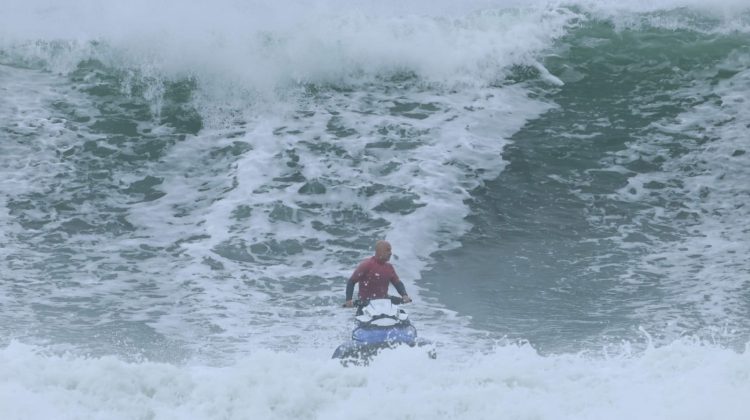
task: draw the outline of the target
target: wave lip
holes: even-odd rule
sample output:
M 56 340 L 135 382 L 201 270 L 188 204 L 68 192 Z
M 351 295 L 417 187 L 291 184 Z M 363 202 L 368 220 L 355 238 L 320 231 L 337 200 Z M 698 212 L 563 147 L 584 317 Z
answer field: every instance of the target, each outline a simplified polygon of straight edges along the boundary
M 211 6 L 131 3 L 128 7 L 88 3 L 84 1 L 61 6 L 43 2 L 14 4 L 0 22 L 0 48 L 22 60 L 42 62 L 57 72 L 71 72 L 82 59 L 93 58 L 115 67 L 133 68 L 146 74 L 160 74 L 165 78 L 196 77 L 205 85 L 220 89 L 224 94 L 237 89 L 266 92 L 301 83 L 356 83 L 383 74 L 411 73 L 430 82 L 485 84 L 501 79 L 506 66 L 521 64 L 537 65 L 534 55 L 565 33 L 566 28 L 579 16 L 567 9 L 543 6 L 509 9 L 476 9 L 469 6 L 450 15 L 431 15 L 426 5 L 422 13 L 396 15 L 351 5 L 338 8 L 318 7 L 302 2 L 297 9 L 259 4 L 244 7 L 230 1 Z

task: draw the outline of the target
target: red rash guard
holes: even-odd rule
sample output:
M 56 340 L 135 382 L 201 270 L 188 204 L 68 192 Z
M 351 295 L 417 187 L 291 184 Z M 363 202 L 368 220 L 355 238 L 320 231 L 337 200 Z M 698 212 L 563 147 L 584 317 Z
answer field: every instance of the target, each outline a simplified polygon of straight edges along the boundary
M 403 284 L 400 280 L 391 264 L 387 262 L 381 262 L 374 256 L 362 261 L 350 278 L 347 283 L 347 288 L 346 299 L 351 301 L 353 292 L 353 287 L 355 283 L 359 283 L 359 289 L 358 293 L 359 299 L 372 299 L 387 298 L 389 283 L 393 284 L 397 291 L 402 295 L 406 294 Z

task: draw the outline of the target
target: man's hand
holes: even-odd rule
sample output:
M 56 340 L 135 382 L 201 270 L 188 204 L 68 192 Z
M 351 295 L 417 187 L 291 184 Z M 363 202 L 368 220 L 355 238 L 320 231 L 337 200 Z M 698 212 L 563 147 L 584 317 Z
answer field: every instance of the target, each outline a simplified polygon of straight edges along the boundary
M 412 299 L 407 295 L 402 295 L 402 299 L 403 303 L 408 303 L 412 302 Z
M 353 302 L 352 300 L 348 300 L 344 303 L 343 307 L 345 307 L 349 308 L 353 307 Z

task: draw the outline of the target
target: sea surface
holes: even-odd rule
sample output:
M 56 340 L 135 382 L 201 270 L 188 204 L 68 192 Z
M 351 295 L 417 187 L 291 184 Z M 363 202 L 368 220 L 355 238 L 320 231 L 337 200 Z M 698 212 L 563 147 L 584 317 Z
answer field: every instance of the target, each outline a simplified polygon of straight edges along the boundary
M 615 420 L 619 419 L 744 420 L 750 416 L 750 112 L 750 4 L 740 0 L 408 1 L 181 1 L 3 0 L 0 6 L 0 417 L 4 419 L 424 419 Z M 329 356 L 351 334 L 353 314 L 343 307 L 346 279 L 380 238 L 393 243 L 393 264 L 415 302 L 406 307 L 421 336 L 434 342 L 438 358 L 430 360 L 423 349 L 401 348 L 382 353 L 368 365 L 343 366 Z

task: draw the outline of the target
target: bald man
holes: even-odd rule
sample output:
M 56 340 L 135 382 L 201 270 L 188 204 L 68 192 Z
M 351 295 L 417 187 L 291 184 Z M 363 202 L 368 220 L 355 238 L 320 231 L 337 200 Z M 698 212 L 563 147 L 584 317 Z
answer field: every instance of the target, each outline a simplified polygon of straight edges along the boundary
M 388 293 L 389 283 L 393 285 L 401 296 L 404 303 L 412 302 L 406 291 L 404 285 L 400 280 L 393 267 L 389 262 L 391 255 L 391 245 L 386 241 L 380 241 L 375 244 L 375 255 L 362 261 L 347 282 L 345 307 L 353 307 L 352 297 L 355 283 L 359 283 L 359 287 L 358 296 L 360 300 L 367 300 L 384 298 L 388 298 Z

